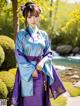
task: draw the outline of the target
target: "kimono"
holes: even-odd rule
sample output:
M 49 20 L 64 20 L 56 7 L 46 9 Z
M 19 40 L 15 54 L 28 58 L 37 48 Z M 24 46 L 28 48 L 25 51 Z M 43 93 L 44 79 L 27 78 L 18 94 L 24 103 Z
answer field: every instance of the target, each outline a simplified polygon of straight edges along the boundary
M 26 30 L 22 29 L 18 34 L 16 38 L 15 47 L 15 55 L 18 65 L 15 82 L 14 85 L 13 93 L 12 94 L 11 103 L 15 105 L 16 106 L 51 106 L 49 98 L 49 88 L 51 91 L 54 99 L 55 99 L 60 95 L 66 91 L 65 89 L 52 64 L 52 54 L 50 46 L 50 44 L 48 36 L 46 32 L 41 30 L 36 27 L 34 30 L 30 25 Z M 42 67 L 42 69 L 39 73 L 38 71 L 38 78 L 33 78 L 32 75 L 33 71 L 37 70 L 36 67 L 39 62 Z

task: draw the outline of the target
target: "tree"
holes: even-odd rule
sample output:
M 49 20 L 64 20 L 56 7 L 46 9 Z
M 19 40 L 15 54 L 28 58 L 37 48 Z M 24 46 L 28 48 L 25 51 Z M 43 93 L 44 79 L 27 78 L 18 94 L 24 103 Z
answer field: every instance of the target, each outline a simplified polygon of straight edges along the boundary
M 53 6 L 53 0 L 50 0 L 50 5 L 52 9 Z M 52 17 L 52 10 L 50 10 L 50 17 Z
M 19 22 L 18 9 L 18 1 L 16 0 L 12 0 L 12 4 L 13 12 L 13 22 L 14 34 L 14 40 L 16 36 L 19 31 Z

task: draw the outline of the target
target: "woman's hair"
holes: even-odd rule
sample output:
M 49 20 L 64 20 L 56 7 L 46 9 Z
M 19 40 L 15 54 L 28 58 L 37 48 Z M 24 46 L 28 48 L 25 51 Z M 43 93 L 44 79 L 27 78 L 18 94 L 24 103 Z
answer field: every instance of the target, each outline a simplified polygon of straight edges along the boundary
M 25 20 L 25 24 L 26 28 L 28 24 L 27 25 L 27 21 L 28 13 L 30 13 L 30 16 L 39 16 L 39 15 L 41 12 L 41 8 L 34 3 L 32 2 L 28 2 L 23 6 L 21 6 L 22 15 L 24 16 Z

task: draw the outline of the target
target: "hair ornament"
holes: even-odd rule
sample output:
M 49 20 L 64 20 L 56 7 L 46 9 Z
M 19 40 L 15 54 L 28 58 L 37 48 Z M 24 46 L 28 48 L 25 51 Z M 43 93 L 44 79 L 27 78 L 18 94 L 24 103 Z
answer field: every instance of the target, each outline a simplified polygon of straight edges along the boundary
M 23 10 L 27 7 L 25 5 L 21 5 L 21 11 L 25 11 Z

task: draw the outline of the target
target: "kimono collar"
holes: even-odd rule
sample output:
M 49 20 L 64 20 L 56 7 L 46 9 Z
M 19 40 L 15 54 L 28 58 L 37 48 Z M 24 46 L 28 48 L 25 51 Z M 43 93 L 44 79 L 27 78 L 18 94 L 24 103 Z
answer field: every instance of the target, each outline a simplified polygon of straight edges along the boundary
M 28 28 L 31 34 L 32 33 L 37 33 L 39 30 L 37 26 L 34 28 L 31 26 L 28 27 Z

